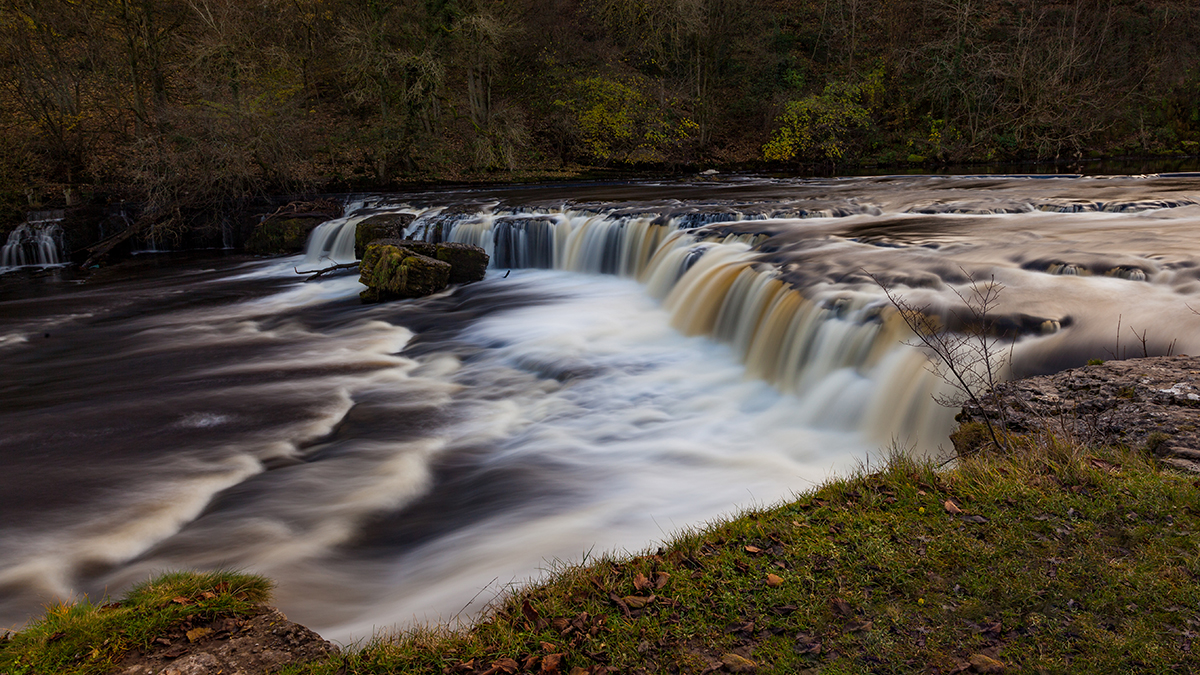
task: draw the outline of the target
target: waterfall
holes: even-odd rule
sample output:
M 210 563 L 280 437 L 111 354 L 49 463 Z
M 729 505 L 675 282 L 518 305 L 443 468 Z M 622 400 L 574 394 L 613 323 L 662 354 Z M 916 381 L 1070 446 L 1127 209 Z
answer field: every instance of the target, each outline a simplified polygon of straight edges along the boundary
M 708 226 L 764 221 L 760 215 L 733 213 L 596 212 L 572 208 L 508 211 L 485 208 L 474 214 L 447 213 L 441 208 L 420 209 L 406 206 L 394 210 L 416 214 L 404 236 L 428 240 L 436 237 L 483 247 L 490 256 L 493 269 L 553 269 L 636 278 L 671 315 L 673 326 L 686 336 L 704 336 L 726 344 L 745 365 L 747 376 L 765 381 L 803 401 L 797 417 L 815 427 L 862 430 L 881 442 L 896 437 L 932 449 L 950 430 L 952 412 L 933 403 L 933 394 L 942 393 L 943 385 L 924 370 L 925 356 L 902 343 L 907 334 L 881 294 L 797 288 L 783 279 L 777 266 L 760 262 L 755 247 L 767 237 L 754 232 L 729 232 Z M 306 261 L 353 259 L 355 227 L 374 210 L 360 210 L 320 226 L 312 235 L 306 253 Z M 803 212 L 806 218 L 832 218 L 862 213 L 862 208 Z
M 63 233 L 61 223 L 63 216 L 61 211 L 31 212 L 27 220 L 10 233 L 6 243 L 0 251 L 0 268 L 10 268 L 28 266 L 45 266 L 59 264 Z

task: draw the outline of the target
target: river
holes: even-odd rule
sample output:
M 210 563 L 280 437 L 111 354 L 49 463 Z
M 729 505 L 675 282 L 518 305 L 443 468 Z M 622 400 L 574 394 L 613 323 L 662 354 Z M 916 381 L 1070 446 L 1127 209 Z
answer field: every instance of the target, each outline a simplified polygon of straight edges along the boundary
M 880 457 L 895 445 L 920 453 L 945 454 L 955 411 L 933 401 L 951 390 L 928 370 L 884 294 L 884 288 L 935 314 L 958 316 L 973 285 L 1001 291 L 992 315 L 1017 338 L 1004 376 L 1052 372 L 1097 359 L 1200 352 L 1200 179 L 1200 178 L 1200 176 L 918 176 L 799 180 L 756 178 L 435 190 L 349 199 L 346 216 L 317 230 L 305 256 L 275 259 L 204 255 L 95 276 L 86 283 L 54 275 L 0 288 L 0 627 L 16 627 L 56 598 L 116 593 L 160 570 L 230 568 L 264 573 L 277 581 L 276 603 L 293 619 L 332 639 L 349 642 L 398 625 L 471 618 L 504 589 L 601 553 L 645 550 L 673 534 L 748 507 L 771 504 Z M 494 257 L 486 280 L 416 300 L 364 306 L 354 275 L 307 283 L 294 269 L 351 259 L 353 226 L 371 214 L 412 213 L 411 236 L 479 243 Z

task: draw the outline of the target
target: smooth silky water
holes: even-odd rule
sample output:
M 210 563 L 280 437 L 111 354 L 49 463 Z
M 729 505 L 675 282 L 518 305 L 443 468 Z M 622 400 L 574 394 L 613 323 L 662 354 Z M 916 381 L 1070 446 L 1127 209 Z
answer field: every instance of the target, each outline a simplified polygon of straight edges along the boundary
M 303 258 L 195 260 L 85 284 L 4 285 L 0 309 L 0 627 L 17 626 L 56 598 L 114 593 L 158 571 L 185 568 L 232 568 L 260 572 L 278 580 L 277 602 L 290 617 L 336 640 L 354 640 L 395 625 L 470 618 L 507 587 L 601 552 L 642 550 L 681 530 L 745 507 L 773 503 L 874 458 L 893 443 L 920 453 L 944 453 L 954 412 L 932 401 L 945 386 L 928 373 L 874 278 L 929 311 L 954 311 L 970 282 L 1003 284 L 996 317 L 1020 336 L 1012 350 L 1014 375 L 1049 372 L 1101 358 L 1141 356 L 1143 331 L 1148 354 L 1200 352 L 1200 261 L 1200 176 L 1130 177 L 895 177 L 800 181 L 754 179 L 441 191 L 352 199 L 344 217 L 317 229 Z M 413 213 L 407 236 L 481 244 L 495 262 L 486 280 L 417 300 L 362 306 L 353 275 L 305 284 L 292 269 L 353 260 L 354 225 L 373 214 Z

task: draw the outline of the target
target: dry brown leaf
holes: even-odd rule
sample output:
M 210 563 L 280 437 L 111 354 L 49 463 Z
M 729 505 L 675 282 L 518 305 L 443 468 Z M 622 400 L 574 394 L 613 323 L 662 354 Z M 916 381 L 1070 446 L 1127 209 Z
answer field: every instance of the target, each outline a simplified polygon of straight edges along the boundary
M 721 661 L 727 670 L 732 673 L 751 673 L 755 671 L 757 667 L 756 663 L 739 655 L 732 653 L 728 653 L 722 656 Z
M 1006 669 L 1006 664 L 983 654 L 974 654 L 969 657 L 969 662 L 971 666 L 976 672 L 994 674 L 1004 673 Z
M 946 512 L 950 514 L 961 514 L 962 510 L 951 500 L 946 500 L 943 505 Z
M 540 672 L 549 675 L 558 673 L 565 655 L 561 653 L 546 654 L 542 659 L 541 668 Z
M 189 641 L 193 643 L 212 632 L 212 629 L 208 627 L 202 627 L 200 628 L 195 628 L 186 632 L 186 636 Z
M 634 582 L 635 589 L 639 591 L 644 591 L 651 587 L 652 583 L 646 576 L 639 572 L 635 577 Z
M 205 591 L 205 592 L 201 594 L 204 599 L 213 599 L 217 597 L 218 596 L 214 593 L 210 591 Z
M 850 632 L 859 632 L 869 630 L 873 627 L 873 621 L 862 621 L 860 622 L 854 622 L 848 625 L 846 629 Z
M 650 597 L 634 596 L 627 596 L 621 599 L 630 609 L 640 609 L 652 603 L 657 598 L 653 593 Z
M 750 545 L 746 545 L 744 548 L 745 551 L 754 554 L 759 554 L 763 550 L 755 546 Z
M 656 574 L 655 583 L 655 589 L 663 589 L 670 579 L 670 575 L 665 572 L 660 572 Z
M 843 616 L 850 616 L 853 612 L 853 611 L 849 604 L 844 600 L 840 598 L 834 598 L 830 600 L 830 609 L 836 614 Z
M 780 576 L 773 574 L 768 574 L 766 577 L 766 582 L 768 586 L 773 587 L 777 587 L 783 584 L 783 580 Z
M 173 603 L 182 605 L 186 605 L 190 604 L 190 600 L 188 598 L 181 596 L 177 596 L 172 599 Z
M 492 668 L 505 673 L 508 675 L 512 675 L 520 670 L 520 664 L 512 658 L 503 658 L 493 663 Z

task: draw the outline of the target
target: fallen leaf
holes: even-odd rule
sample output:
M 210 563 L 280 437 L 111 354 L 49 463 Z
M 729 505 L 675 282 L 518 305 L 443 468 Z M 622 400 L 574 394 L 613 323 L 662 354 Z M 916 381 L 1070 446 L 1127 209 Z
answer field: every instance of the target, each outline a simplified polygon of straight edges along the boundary
M 797 640 L 796 651 L 800 654 L 820 654 L 822 647 L 821 643 L 817 639 L 802 633 L 797 635 Z
M 540 643 L 540 648 L 544 651 L 550 653 L 556 652 L 558 648 L 556 645 L 544 641 Z M 563 618 L 564 623 L 567 621 Z
M 570 671 L 569 675 L 591 675 L 591 671 L 586 668 L 577 666 Z
M 1116 473 L 1120 471 L 1121 467 L 1119 464 L 1114 464 L 1098 458 L 1089 457 L 1089 463 L 1096 468 L 1111 473 Z
M 744 548 L 746 552 L 753 554 L 758 554 L 762 552 L 760 548 L 750 545 L 746 545 Z
M 539 614 L 532 606 L 529 600 L 525 599 L 522 604 L 522 613 L 529 623 L 536 626 L 540 618 Z
M 860 622 L 853 622 L 846 627 L 846 630 L 850 632 L 859 632 L 869 630 L 873 627 L 873 621 L 862 621 Z
M 614 593 L 610 593 L 609 598 L 621 609 L 623 614 L 628 618 L 631 618 L 630 606 L 619 596 Z
M 850 616 L 853 612 L 853 611 L 849 604 L 844 600 L 840 598 L 835 598 L 830 601 L 830 609 L 836 614 L 843 616 Z
M 183 605 L 187 605 L 191 603 L 188 598 L 181 596 L 177 596 L 172 599 L 172 603 Z
M 212 632 L 212 629 L 208 627 L 203 627 L 190 630 L 185 633 L 189 641 L 193 643 Z
M 1006 665 L 1002 662 L 982 654 L 972 654 L 969 659 L 970 666 L 975 669 L 976 672 L 993 674 L 1002 673 L 1006 671 Z
M 777 587 L 783 584 L 783 580 L 780 576 L 773 574 L 768 574 L 766 577 L 766 582 L 768 586 L 773 587 Z
M 946 500 L 943 505 L 946 512 L 950 514 L 961 514 L 962 510 L 951 500 Z
M 494 670 L 498 670 L 498 672 L 503 672 L 508 675 L 512 675 L 520 670 L 520 665 L 513 658 L 503 658 L 493 663 L 492 668 Z
M 548 675 L 558 673 L 565 655 L 561 653 L 546 654 L 542 659 L 541 668 L 540 672 Z
M 542 657 L 539 655 L 534 654 L 526 657 L 523 663 L 523 670 L 528 671 L 532 671 L 536 669 Z
M 757 667 L 756 663 L 739 655 L 732 653 L 727 653 L 721 657 L 722 664 L 732 673 L 751 673 L 755 671 Z
M 665 572 L 658 572 L 655 578 L 655 588 L 660 589 L 664 588 L 670 579 L 670 575 Z
M 627 596 L 621 599 L 630 609 L 640 609 L 652 603 L 657 598 L 653 593 L 650 597 L 634 596 Z
M 202 593 L 202 598 L 207 599 L 213 599 L 217 597 L 218 596 L 214 593 L 210 591 L 204 591 L 206 592 Z
M 979 515 L 963 515 L 962 518 L 963 521 L 968 522 L 982 524 L 989 522 L 987 518 Z
M 59 631 L 52 634 L 46 638 L 47 643 L 54 642 L 66 636 L 66 631 Z
M 651 587 L 652 583 L 646 576 L 639 572 L 635 577 L 634 582 L 635 589 L 639 591 L 644 591 Z
M 923 490 L 918 490 L 917 495 L 920 496 L 926 496 L 927 493 Z

